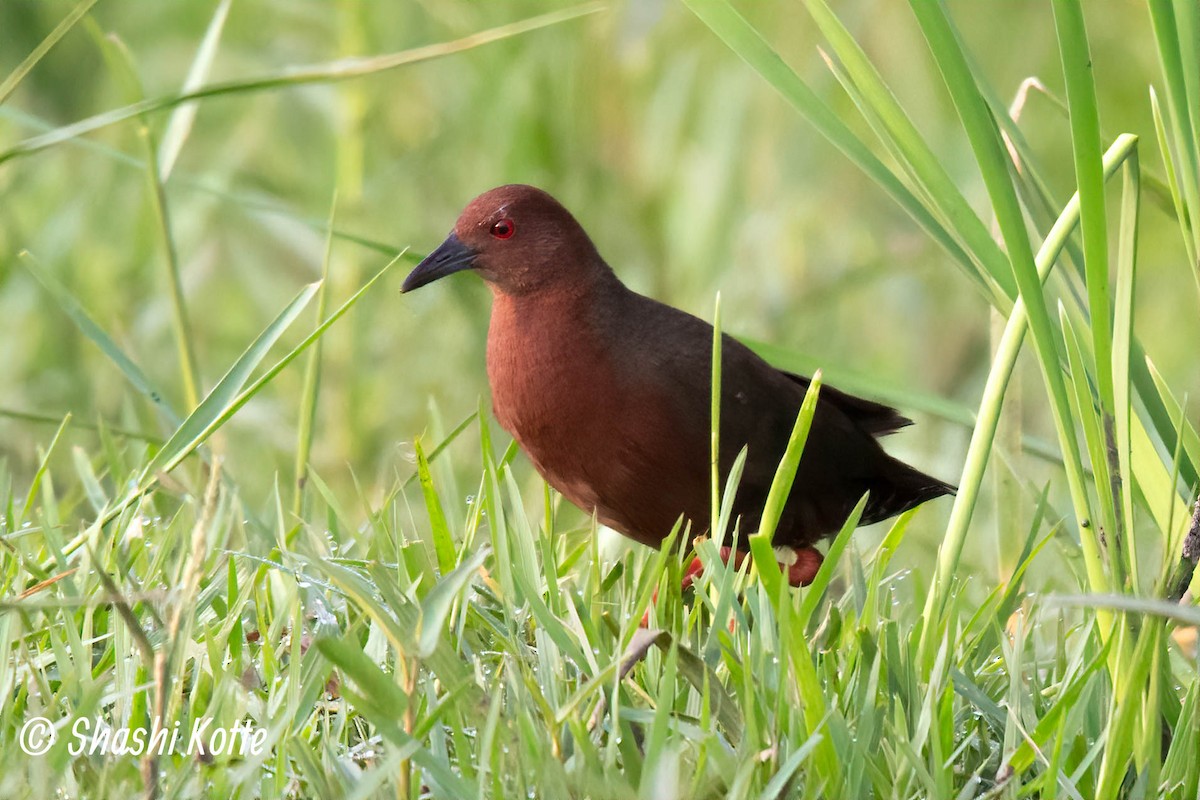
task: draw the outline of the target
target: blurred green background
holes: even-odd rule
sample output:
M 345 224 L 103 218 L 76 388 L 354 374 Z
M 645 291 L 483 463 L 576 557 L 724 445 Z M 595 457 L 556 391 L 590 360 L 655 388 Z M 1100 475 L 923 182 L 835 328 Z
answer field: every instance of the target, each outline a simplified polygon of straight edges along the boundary
M 337 192 L 337 231 L 378 245 L 336 240 L 331 267 L 331 303 L 338 304 L 402 247 L 421 254 L 439 243 L 466 201 L 496 184 L 525 181 L 548 189 L 575 213 L 619 275 L 634 288 L 709 319 L 719 290 L 725 330 L 785 347 L 830 367 L 975 408 L 986 373 L 991 319 L 987 303 L 915 224 L 677 2 L 610 2 L 602 12 L 461 53 L 358 79 L 203 99 L 166 190 L 205 391 L 301 286 L 321 274 L 325 218 Z M 24 249 L 69 286 L 94 316 L 185 411 L 162 240 L 136 119 L 0 166 L 0 409 L 121 426 L 161 437 L 168 432 L 19 263 Z M 336 491 L 378 497 L 413 470 L 412 440 L 442 418 L 446 430 L 471 413 L 488 393 L 483 357 L 490 295 L 475 277 L 461 277 L 401 298 L 402 264 L 328 334 L 312 465 Z M 0 107 L 0 150 L 41 132 L 130 102 L 180 91 L 217 3 L 101 0 Z M 348 56 L 387 53 L 450 40 L 568 4 L 463 1 L 347 2 L 235 0 L 208 81 L 237 80 Z M 835 5 L 968 196 L 983 208 L 986 198 L 965 138 L 908 8 L 881 0 L 856 0 Z M 1200 392 L 1193 282 L 1174 220 L 1150 203 L 1141 239 L 1136 331 L 1178 396 Z M 1128 131 L 1154 142 L 1147 87 L 1157 72 L 1149 18 L 1140 2 L 1114 0 L 1086 8 L 1105 137 Z M 947 3 L 966 41 L 1005 98 L 1031 75 L 1061 96 L 1061 74 L 1047 2 Z M 291 478 L 303 368 L 295 364 L 217 435 L 227 466 L 251 505 L 265 508 L 273 485 Z M 742 2 L 738 7 L 840 115 L 853 107 L 822 63 L 815 26 L 793 3 Z M 0 75 L 8 74 L 73 7 L 57 0 L 5 0 L 0 5 Z M 969 431 L 962 425 L 916 413 L 919 426 L 893 439 L 888 448 L 942 478 L 956 480 Z M 1020 115 L 1029 139 L 1054 169 L 1049 176 L 1061 202 L 1074 185 L 1066 117 L 1056 102 L 1034 92 Z M 0 414 L 0 452 L 23 492 L 55 425 Z M 1020 414 L 1027 434 L 1053 441 L 1036 366 L 1023 365 Z M 1001 461 L 1036 487 L 1057 473 L 1042 459 L 1009 450 Z M 123 44 L 140 90 L 102 50 L 106 37 Z M 455 443 L 464 475 L 477 480 L 476 436 Z M 927 542 L 949 505 L 923 514 Z M 295 344 L 314 324 L 311 309 L 285 340 Z M 94 450 L 96 435 L 76 426 L 69 441 Z M 169 111 L 147 117 L 153 137 L 161 138 Z M 1142 164 L 1156 175 L 1163 169 L 1147 146 Z

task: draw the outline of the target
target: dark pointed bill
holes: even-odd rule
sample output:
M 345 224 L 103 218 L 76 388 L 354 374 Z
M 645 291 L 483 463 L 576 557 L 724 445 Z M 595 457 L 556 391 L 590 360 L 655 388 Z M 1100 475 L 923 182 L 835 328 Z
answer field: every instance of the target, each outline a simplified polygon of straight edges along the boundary
M 440 246 L 419 263 L 407 277 L 401 287 L 401 292 L 408 292 L 456 272 L 473 267 L 477 252 L 465 244 L 452 232 Z

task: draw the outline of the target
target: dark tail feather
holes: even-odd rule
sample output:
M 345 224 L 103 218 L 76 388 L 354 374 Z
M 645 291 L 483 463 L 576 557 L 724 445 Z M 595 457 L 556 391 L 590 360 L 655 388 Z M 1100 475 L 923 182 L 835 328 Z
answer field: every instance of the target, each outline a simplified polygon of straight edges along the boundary
M 895 408 L 844 392 L 826 384 L 821 387 L 820 394 L 821 401 L 835 406 L 847 416 L 857 427 L 875 437 L 887 435 L 912 424 L 912 420 L 899 413 Z M 811 378 L 783 371 L 784 375 L 807 390 L 811 383 Z
M 868 486 L 870 495 L 860 524 L 869 524 L 893 517 L 935 498 L 956 493 L 956 487 L 925 474 L 895 459 L 889 458 L 891 468 L 883 475 L 871 481 Z

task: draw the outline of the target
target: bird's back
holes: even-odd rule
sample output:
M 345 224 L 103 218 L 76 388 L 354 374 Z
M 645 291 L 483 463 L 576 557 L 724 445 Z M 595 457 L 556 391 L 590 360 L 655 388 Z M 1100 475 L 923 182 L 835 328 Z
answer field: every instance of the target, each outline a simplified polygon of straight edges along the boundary
M 887 455 L 875 438 L 911 423 L 894 409 L 823 385 L 804 454 L 774 538 L 777 544 L 803 548 L 838 530 L 864 493 L 871 493 L 862 518 L 863 524 L 881 521 L 941 495 L 953 492 L 953 488 Z M 659 480 L 650 481 L 642 491 L 650 493 L 663 482 L 677 482 L 672 493 L 689 500 L 683 510 L 698 529 L 706 528 L 710 513 L 710 409 L 712 405 L 712 324 L 626 289 L 620 313 L 608 314 L 604 321 L 611 327 L 602 338 L 619 351 L 620 383 L 638 387 L 637 396 L 653 398 L 653 422 L 640 428 L 653 427 L 658 438 L 672 441 L 679 457 L 686 453 L 687 465 L 675 463 Z M 723 336 L 721 358 L 720 474 L 723 482 L 743 446 L 749 449 L 732 511 L 742 519 L 743 535 L 758 528 L 763 506 L 809 384 L 809 379 L 775 369 L 731 336 Z

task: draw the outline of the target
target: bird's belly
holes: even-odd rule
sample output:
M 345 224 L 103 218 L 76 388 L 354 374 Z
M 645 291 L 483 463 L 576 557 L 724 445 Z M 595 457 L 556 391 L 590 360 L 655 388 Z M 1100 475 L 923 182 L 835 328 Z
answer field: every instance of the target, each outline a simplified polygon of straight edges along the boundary
M 620 455 L 613 443 L 623 437 L 618 425 L 621 416 L 614 403 L 593 386 L 582 390 L 579 383 L 565 376 L 542 373 L 536 381 L 511 377 L 493 384 L 493 409 L 498 421 L 515 439 L 547 482 L 572 502 L 587 511 L 603 511 L 604 499 L 610 493 L 606 478 L 620 463 Z
M 642 397 L 623 386 L 601 361 L 566 359 L 515 369 L 513 363 L 497 370 L 496 355 L 489 353 L 489 372 L 492 380 L 493 408 L 498 421 L 512 435 L 547 482 L 571 502 L 603 523 L 642 543 L 657 547 L 681 515 L 694 516 L 706 495 L 700 490 L 697 504 L 693 477 L 705 475 L 703 463 L 674 463 L 682 451 L 670 442 L 673 421 L 663 416 L 653 399 Z

